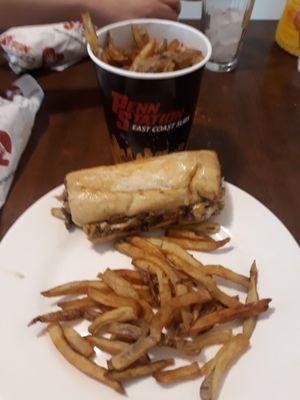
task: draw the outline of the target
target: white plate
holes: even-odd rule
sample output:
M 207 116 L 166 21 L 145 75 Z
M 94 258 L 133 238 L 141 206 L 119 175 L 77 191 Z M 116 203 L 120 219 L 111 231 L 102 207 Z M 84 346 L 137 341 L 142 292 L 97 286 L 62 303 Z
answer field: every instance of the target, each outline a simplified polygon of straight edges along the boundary
M 61 192 L 61 188 L 57 188 L 43 197 L 22 215 L 0 244 L 0 298 L 1 316 L 0 339 L 0 396 L 1 400 L 38 399 L 48 400 L 59 399 L 74 400 L 119 399 L 124 398 L 103 385 L 83 375 L 66 362 L 56 350 L 46 335 L 41 335 L 41 325 L 28 328 L 27 323 L 35 315 L 48 311 L 55 300 L 42 298 L 39 294 L 41 290 L 70 280 L 94 278 L 96 273 L 107 267 L 115 268 L 130 267 L 129 258 L 114 251 L 110 244 L 93 247 L 80 230 L 68 234 L 62 222 L 50 216 L 50 208 L 57 203 L 53 196 Z M 233 237 L 230 246 L 213 254 L 198 253 L 197 257 L 206 262 L 221 263 L 247 275 L 251 263 L 255 257 L 259 268 L 259 291 L 262 297 L 273 297 L 271 312 L 260 320 L 252 339 L 252 347 L 232 368 L 225 381 L 219 398 L 225 400 L 239 400 L 268 399 L 276 400 L 299 398 L 300 346 L 299 292 L 300 278 L 300 261 L 298 245 L 280 221 L 258 201 L 233 185 L 227 184 L 226 207 L 220 219 L 222 226 L 221 236 L 228 234 Z M 151 377 L 125 385 L 129 400 L 199 399 L 199 379 L 165 388 L 160 386 Z M 22 273 L 26 278 L 20 279 L 16 273 Z M 81 324 L 80 331 L 87 329 Z

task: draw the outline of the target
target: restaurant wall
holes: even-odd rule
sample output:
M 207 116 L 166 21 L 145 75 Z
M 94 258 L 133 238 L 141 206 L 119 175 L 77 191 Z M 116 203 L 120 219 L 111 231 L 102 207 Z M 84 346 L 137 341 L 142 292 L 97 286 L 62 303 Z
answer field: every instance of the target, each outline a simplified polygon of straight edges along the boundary
M 269 20 L 279 19 L 283 9 L 286 0 L 256 0 L 256 1 L 252 16 L 252 19 L 271 19 Z M 185 18 L 196 19 L 201 17 L 201 1 L 182 1 L 182 7 L 181 18 Z

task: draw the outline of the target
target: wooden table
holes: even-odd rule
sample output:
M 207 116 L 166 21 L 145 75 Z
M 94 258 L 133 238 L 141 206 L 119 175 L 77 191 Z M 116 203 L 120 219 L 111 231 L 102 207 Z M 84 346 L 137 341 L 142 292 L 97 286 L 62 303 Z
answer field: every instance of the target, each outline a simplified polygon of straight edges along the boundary
M 208 148 L 217 150 L 220 156 L 225 179 L 250 193 L 272 210 L 283 222 L 299 242 L 300 239 L 300 73 L 296 71 L 296 59 L 279 49 L 274 42 L 274 36 L 276 24 L 272 22 L 251 22 L 242 52 L 238 69 L 233 73 L 218 74 L 206 71 L 203 79 L 197 112 L 189 146 L 190 149 Z M 0 213 L 0 239 L 17 218 L 36 200 L 51 189 L 62 183 L 66 173 L 75 169 L 103 164 L 108 164 L 112 162 L 107 131 L 100 103 L 94 70 L 90 61 L 86 60 L 62 72 L 33 73 L 46 93 L 42 108 L 37 118 L 33 133 L 21 160 L 15 179 L 6 203 Z M 4 67 L 0 67 L 0 88 L 6 88 L 14 78 L 14 74 Z M 257 221 L 252 221 L 257 225 L 257 229 L 263 229 Z

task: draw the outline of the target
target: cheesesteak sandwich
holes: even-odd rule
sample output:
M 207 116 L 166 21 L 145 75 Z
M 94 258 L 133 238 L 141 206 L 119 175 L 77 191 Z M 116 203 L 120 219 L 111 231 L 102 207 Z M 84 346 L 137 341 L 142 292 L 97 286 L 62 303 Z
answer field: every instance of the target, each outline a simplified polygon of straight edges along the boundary
M 223 193 L 220 166 L 216 152 L 203 150 L 182 152 L 141 160 L 137 160 L 115 165 L 86 169 L 70 173 L 65 177 L 65 192 L 61 198 L 64 206 L 60 209 L 52 209 L 54 216 L 64 217 L 67 226 L 73 224 L 83 229 L 90 240 L 94 242 L 111 239 L 115 237 L 167 226 L 173 224 L 188 224 L 202 222 L 221 210 Z

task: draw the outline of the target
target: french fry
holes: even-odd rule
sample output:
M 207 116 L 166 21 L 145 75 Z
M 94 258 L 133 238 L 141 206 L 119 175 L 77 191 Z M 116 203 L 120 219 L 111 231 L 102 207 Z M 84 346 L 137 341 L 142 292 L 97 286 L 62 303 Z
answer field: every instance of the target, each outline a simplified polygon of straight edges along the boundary
M 130 342 L 138 340 L 143 334 L 144 333 L 141 327 L 127 323 L 125 323 L 115 322 L 110 324 L 105 327 L 105 331 L 106 333 L 110 333 L 116 335 L 117 339 L 120 340 L 126 341 L 130 341 Z
M 212 301 L 203 305 L 202 306 L 201 315 L 202 317 L 218 310 L 219 309 L 218 307 L 219 303 L 215 300 L 212 300 Z
M 201 370 L 197 362 L 194 362 L 188 365 L 171 370 L 155 372 L 153 375 L 156 380 L 160 383 L 164 384 L 168 384 L 175 383 L 187 380 L 193 379 L 202 375 Z
M 228 342 L 227 342 L 219 349 L 215 356 L 208 361 L 203 365 L 201 369 L 204 376 L 208 376 L 214 369 L 218 360 L 222 353 L 226 351 L 228 344 Z
M 179 48 L 181 44 L 180 43 L 177 39 L 175 39 L 173 40 L 169 43 L 167 47 L 168 47 L 167 50 L 170 51 L 177 51 Z
M 136 300 L 125 297 L 119 296 L 113 293 L 113 292 L 108 294 L 96 289 L 92 288 L 87 291 L 88 297 L 97 303 L 114 308 L 117 308 L 125 306 L 130 307 L 136 310 L 137 313 L 141 312 L 140 311 L 140 306 L 138 302 Z
M 104 326 L 111 323 L 116 322 L 124 322 L 136 320 L 138 316 L 136 312 L 133 308 L 129 307 L 122 307 L 109 311 L 108 311 L 102 314 L 94 320 L 88 329 L 91 334 L 94 335 Z
M 237 306 L 237 307 L 220 310 L 199 318 L 191 327 L 191 332 L 199 332 L 207 329 L 212 327 L 217 324 L 224 323 L 232 321 L 236 319 L 244 319 L 249 317 L 256 316 L 266 311 L 271 300 L 272 299 L 263 299 L 258 301 L 244 305 Z
M 159 44 L 158 42 L 155 50 L 156 55 L 157 54 L 161 54 L 168 50 L 168 43 L 166 39 L 162 40 Z
M 159 310 L 154 317 L 151 322 L 151 335 L 159 340 L 160 340 L 162 331 L 163 328 L 168 326 L 173 318 L 177 311 L 183 307 L 186 307 L 196 302 L 204 302 L 207 300 L 201 295 L 199 298 L 199 293 L 193 292 L 195 293 L 191 292 L 184 295 L 177 296 L 171 299 L 164 308 L 159 309 Z
M 194 65 L 202 61 L 203 60 L 203 56 L 201 52 L 197 50 L 193 49 L 187 49 L 182 47 L 181 46 L 180 51 L 176 51 L 168 50 L 164 53 L 164 57 L 171 60 L 175 63 L 175 69 L 178 70 Z
M 145 321 L 149 324 L 150 324 L 153 318 L 154 313 L 153 312 L 152 308 L 145 300 L 141 299 L 139 302 L 139 303 L 142 308 L 143 316 Z
M 158 257 L 150 256 L 152 257 L 148 257 L 148 259 L 151 263 L 152 262 L 158 266 L 165 274 L 173 285 L 174 289 L 176 288 L 176 284 L 179 282 L 179 278 L 177 275 L 176 271 L 169 265 L 168 261 Z
M 101 60 L 107 63 L 110 63 L 110 59 L 107 55 L 106 51 L 101 48 L 97 35 L 95 28 L 93 24 L 89 12 L 81 13 L 84 30 L 84 34 L 87 42 L 90 46 L 93 53 Z
M 169 72 L 174 71 L 176 66 L 174 62 L 171 60 L 166 59 L 162 59 L 165 63 L 164 67 L 162 72 Z
M 61 220 L 66 221 L 66 217 L 64 211 L 64 209 L 60 207 L 61 208 L 59 208 L 56 207 L 51 209 L 51 215 L 56 218 L 61 219 Z
M 113 271 L 118 274 L 120 276 L 133 284 L 141 285 L 144 283 L 140 273 L 137 271 L 126 269 L 118 269 Z M 101 275 L 102 277 L 102 274 Z
M 143 335 L 144 335 L 148 334 L 149 330 L 149 323 L 143 318 L 142 318 L 138 319 L 139 320 L 133 322 L 133 324 L 141 328 L 143 333 Z
M 158 340 L 150 336 L 142 337 L 132 344 L 127 347 L 120 353 L 112 357 L 108 362 L 109 367 L 118 371 L 123 370 L 131 365 L 138 360 L 143 356 L 153 347 L 154 347 Z
M 94 353 L 93 347 L 91 345 L 85 338 L 81 337 L 79 333 L 74 329 L 70 326 L 62 326 L 63 333 L 67 341 L 72 348 L 78 353 L 87 358 L 90 358 Z
M 112 355 L 116 355 L 123 351 L 123 350 L 129 346 L 130 345 L 126 342 L 118 340 L 114 340 L 101 337 L 91 336 L 87 336 L 86 339 L 91 345 L 95 346 L 101 350 L 107 353 Z M 147 354 L 146 354 L 140 358 L 137 362 L 137 363 L 141 363 L 146 364 L 149 360 Z
M 251 267 L 250 272 L 250 278 L 249 289 L 246 301 L 246 304 L 248 304 L 259 300 L 257 289 L 258 271 L 257 272 L 256 262 L 254 261 Z M 257 317 L 254 316 L 249 318 L 244 321 L 243 326 L 243 334 L 250 339 L 252 335 L 256 325 L 257 321 Z
M 207 234 L 207 235 L 211 234 L 215 234 L 220 232 L 220 228 L 221 228 L 219 224 L 210 222 L 208 221 L 209 222 L 205 222 L 198 224 L 192 224 L 184 225 L 174 226 L 174 228 L 179 229 L 185 229 L 193 231 L 196 233 L 203 234 Z
M 208 240 L 197 240 L 199 241 L 194 240 L 172 237 L 168 237 L 169 240 L 176 243 L 185 249 L 190 250 L 194 250 L 198 251 L 209 252 L 220 248 L 226 245 L 230 240 L 230 238 L 226 238 L 222 240 L 218 241 Z
M 215 363 L 214 367 L 206 377 L 201 386 L 200 390 L 200 394 L 201 400 L 216 400 L 219 387 L 224 373 L 231 363 L 232 363 L 244 352 L 245 352 L 249 345 L 249 339 L 243 335 L 239 334 L 230 340 L 224 347 L 223 351 L 219 353 Z
M 185 306 L 181 308 L 181 315 L 183 327 L 185 332 L 188 332 L 189 328 L 193 318 L 191 311 L 189 306 Z M 177 296 L 182 295 L 188 293 L 188 288 L 183 284 L 177 284 L 176 287 L 176 294 Z
M 190 292 L 174 297 L 168 302 L 168 306 L 175 310 L 179 308 L 189 306 L 193 304 L 203 304 L 209 302 L 212 298 L 210 294 L 206 291 L 204 290 L 202 291 L 194 291 Z
M 211 298 L 208 292 L 206 296 L 203 292 L 189 292 L 189 293 L 172 298 L 163 308 L 160 308 L 151 321 L 150 336 L 154 337 L 157 341 L 161 340 L 162 329 L 168 325 L 172 318 L 175 312 L 182 307 L 185 307 L 195 303 L 204 303 L 210 300 Z
M 233 337 L 222 346 L 218 351 L 215 356 L 204 364 L 201 369 L 202 369 L 203 375 L 207 376 L 208 375 L 213 371 L 215 367 L 218 360 L 222 354 L 226 351 L 228 346 L 229 346 L 231 339 L 233 339 L 236 337 Z
M 166 254 L 166 256 L 174 254 L 175 255 L 182 260 L 187 262 L 187 263 L 199 268 L 204 265 L 199 261 L 197 260 L 184 249 L 180 246 L 174 242 L 170 241 L 169 238 L 147 238 L 148 241 L 158 247 L 162 252 Z
M 180 282 L 185 284 L 189 289 L 190 290 L 197 286 L 197 281 L 194 280 L 183 272 L 183 271 L 178 269 L 173 263 L 169 261 L 170 265 L 176 270 L 176 274 L 178 277 Z
M 248 289 L 249 285 L 249 279 L 245 276 L 237 273 L 221 265 L 205 265 L 203 269 L 206 273 L 210 275 L 214 275 L 237 284 L 244 287 L 244 288 Z
M 228 307 L 234 307 L 241 304 L 237 299 L 232 297 L 228 295 L 218 288 L 216 284 L 212 278 L 208 275 L 203 272 L 203 267 L 201 263 L 199 268 L 193 265 L 188 263 L 182 259 L 175 255 L 168 253 L 167 258 L 175 265 L 179 268 L 185 273 L 189 276 L 203 285 L 209 292 L 211 296 L 223 304 Z
M 130 60 L 121 50 L 116 47 L 113 40 L 110 32 L 108 32 L 106 38 L 106 49 L 110 59 L 112 63 L 115 63 L 120 66 L 126 65 L 130 65 Z
M 83 318 L 91 322 L 95 320 L 101 313 L 93 309 L 87 308 L 89 309 L 83 309 Z
M 136 72 L 153 72 L 151 73 L 168 72 L 173 71 L 175 68 L 175 63 L 171 60 L 166 58 L 162 55 L 157 54 L 153 56 L 145 59 L 140 60 L 136 67 Z
M 231 329 L 225 329 L 227 330 L 210 331 L 199 335 L 193 338 L 193 340 L 186 343 L 182 348 L 183 352 L 189 355 L 195 355 L 200 353 L 203 348 L 212 345 L 223 344 L 229 341 L 233 336 Z
M 191 230 L 185 229 L 184 229 L 171 228 L 166 231 L 166 236 L 169 237 L 174 238 L 178 238 L 201 241 L 201 240 L 206 241 L 214 241 L 214 240 L 205 234 L 198 234 Z
M 164 273 L 158 268 L 157 269 L 156 274 L 158 281 L 159 290 L 160 300 L 160 306 L 163 307 L 167 304 L 166 303 L 170 300 L 172 296 L 169 284 L 169 281 Z
M 127 241 L 134 246 L 135 246 L 139 248 L 145 252 L 146 254 L 160 258 L 165 259 L 164 255 L 156 246 L 151 243 L 146 239 L 141 237 L 136 236 L 134 237 L 128 238 Z
M 122 351 L 127 347 L 128 347 L 128 343 L 123 341 L 117 340 L 113 340 L 101 337 L 91 336 L 87 336 L 86 339 L 91 345 L 95 346 L 101 350 L 112 355 L 116 355 Z
M 156 41 L 154 38 L 150 38 L 147 44 L 143 47 L 135 58 L 130 68 L 131 71 L 136 71 L 138 68 L 139 63 L 147 58 L 151 57 L 154 53 L 156 45 Z
M 63 309 L 66 310 L 78 309 L 92 307 L 99 305 L 98 303 L 88 297 L 84 297 L 82 298 L 73 300 L 58 302 L 57 305 Z
M 152 262 L 148 259 L 148 260 L 144 258 L 133 258 L 132 263 L 133 266 L 143 273 L 147 275 L 148 274 L 156 275 L 156 270 L 159 269 L 158 265 Z
M 64 284 L 40 293 L 45 297 L 54 297 L 68 295 L 82 294 L 86 294 L 89 288 L 94 288 L 103 291 L 110 292 L 111 290 L 105 283 L 98 280 L 85 280 L 81 281 L 76 281 Z
M 71 310 L 62 310 L 41 315 L 38 316 L 33 319 L 29 322 L 28 326 L 30 326 L 38 322 L 45 323 L 52 323 L 66 321 L 72 321 L 84 318 L 85 309 L 78 309 L 72 310 L 74 309 Z
M 145 28 L 141 25 L 137 24 L 134 24 L 131 26 L 133 38 L 136 44 L 136 45 L 140 50 L 144 48 L 144 47 L 149 41 L 149 36 Z
M 186 344 L 187 341 L 180 336 L 177 336 L 171 333 L 167 332 L 166 334 L 162 333 L 160 341 L 158 342 L 158 346 L 164 346 L 177 349 L 177 350 L 182 351 L 182 350 Z
M 149 287 L 145 285 L 133 285 L 134 290 L 135 289 L 139 296 L 139 299 L 142 299 L 146 301 L 151 305 L 155 305 L 155 298 L 151 292 Z
M 150 288 L 150 285 L 154 286 L 157 284 L 157 280 L 155 276 L 153 274 L 152 277 L 146 269 L 141 269 L 137 271 L 136 272 L 141 275 L 141 277 L 143 280 L 143 284 L 147 286 L 152 296 L 153 296 L 153 288 Z
M 154 374 L 156 372 L 174 364 L 174 359 L 165 359 L 167 360 L 163 360 L 150 363 L 146 365 L 142 365 L 123 370 L 124 371 L 112 371 L 108 373 L 108 376 L 118 381 L 122 381 L 135 378 Z
M 98 55 L 98 50 L 100 46 L 99 42 L 94 25 L 93 25 L 90 14 L 86 12 L 81 14 L 82 18 L 86 40 L 90 45 L 91 48 L 94 54 Z
M 115 249 L 124 254 L 132 258 L 144 258 L 144 251 L 143 251 L 139 248 L 130 244 L 125 241 L 119 241 L 114 244 Z
M 194 304 L 192 311 L 192 321 L 193 323 L 199 318 L 201 310 L 203 309 L 203 304 Z
M 104 272 L 102 280 L 117 294 L 117 295 L 134 299 L 135 300 L 139 300 L 139 296 L 135 289 L 133 288 L 132 284 L 125 279 L 121 277 L 113 271 L 109 269 L 108 269 Z
M 185 251 L 185 249 L 181 242 L 175 238 L 166 237 L 164 238 L 148 238 L 147 240 L 158 247 L 165 253 L 170 254 L 174 254 L 190 264 L 197 266 L 203 265 L 191 255 Z M 199 251 L 201 246 L 212 247 L 220 246 L 226 244 L 231 238 L 227 238 L 222 241 L 217 242 L 213 241 L 209 242 L 213 244 L 206 245 L 207 242 L 203 241 L 203 243 L 198 246 L 200 248 L 194 249 Z
M 160 308 L 157 313 L 156 313 L 152 319 L 150 327 L 150 336 L 156 339 L 157 343 L 161 340 L 162 332 L 163 328 L 167 326 L 174 312 L 174 308 L 173 310 L 168 304 L 163 308 Z
M 179 278 L 176 273 L 169 264 L 168 262 L 157 257 L 151 256 L 147 256 L 146 258 L 144 254 L 144 257 L 140 258 L 135 258 L 132 260 L 132 264 L 137 268 L 149 273 L 156 274 L 156 269 L 157 267 L 161 269 L 169 279 L 175 289 L 177 283 L 179 282 Z
M 156 276 L 152 275 L 147 271 L 143 271 L 142 273 L 144 281 L 148 285 L 149 289 L 149 291 L 154 302 L 153 306 L 158 307 L 159 305 L 159 299 L 157 287 L 158 283 L 157 282 Z
M 84 357 L 73 350 L 64 337 L 63 331 L 59 324 L 51 324 L 46 328 L 49 334 L 53 343 L 57 349 L 67 361 L 82 372 L 91 377 L 109 386 L 119 393 L 124 394 L 124 389 L 121 383 L 111 378 L 106 376 L 107 370 Z

